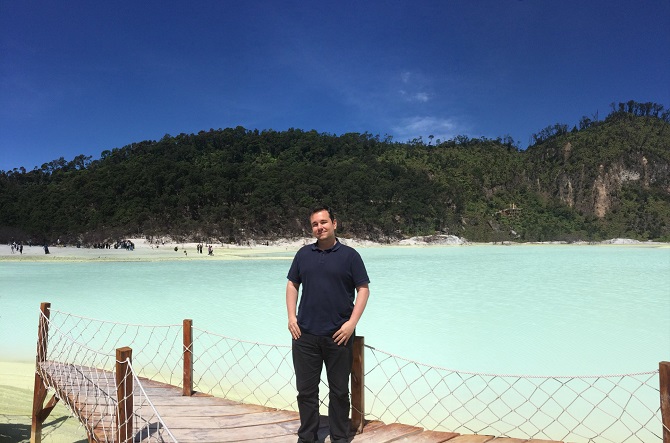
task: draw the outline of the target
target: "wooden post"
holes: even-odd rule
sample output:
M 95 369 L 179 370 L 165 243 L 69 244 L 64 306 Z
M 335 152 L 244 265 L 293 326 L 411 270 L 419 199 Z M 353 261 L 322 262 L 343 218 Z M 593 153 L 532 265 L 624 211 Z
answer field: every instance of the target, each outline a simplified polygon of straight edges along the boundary
M 356 336 L 354 341 L 353 352 L 353 359 L 351 379 L 351 427 L 357 434 L 363 432 L 365 407 L 364 396 L 364 336 Z
M 47 389 L 44 384 L 40 372 L 40 364 L 46 361 L 48 337 L 48 323 L 50 312 L 50 303 L 44 302 L 40 304 L 40 313 L 38 327 L 38 335 L 36 357 L 36 363 L 34 385 L 34 391 L 31 428 L 31 435 L 30 439 L 31 443 L 40 443 L 42 435 L 42 426 L 43 422 L 46 418 L 45 414 L 44 401 L 47 395 Z M 53 406 L 46 412 L 46 416 L 52 410 Z
M 41 314 L 38 329 L 37 361 L 39 363 L 46 361 L 47 354 L 48 334 L 48 321 L 50 317 L 50 303 L 46 302 L 40 303 L 40 310 Z
M 662 427 L 663 443 L 670 443 L 670 362 L 666 361 L 659 362 L 659 377 L 660 399 L 660 404 L 662 423 Z
M 133 442 L 133 378 L 129 366 L 129 362 L 132 363 L 132 349 L 128 347 L 123 347 L 116 350 L 116 373 L 117 399 L 118 404 L 117 427 L 118 432 L 117 437 L 117 443 Z
M 191 396 L 193 391 L 193 346 L 192 323 L 192 319 L 185 319 L 183 322 L 183 396 Z

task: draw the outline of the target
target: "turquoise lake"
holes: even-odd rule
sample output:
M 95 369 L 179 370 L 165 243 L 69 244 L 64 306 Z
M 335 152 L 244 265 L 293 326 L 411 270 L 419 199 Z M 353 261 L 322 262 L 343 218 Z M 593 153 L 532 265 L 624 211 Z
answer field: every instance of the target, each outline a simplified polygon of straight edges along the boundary
M 357 331 L 369 346 L 429 365 L 465 371 L 507 374 L 551 375 L 586 375 L 627 373 L 657 370 L 659 361 L 670 359 L 670 248 L 645 246 L 535 245 L 513 246 L 474 246 L 414 247 L 357 247 L 365 261 L 371 281 L 371 297 Z M 193 319 L 194 326 L 231 337 L 270 344 L 290 344 L 283 291 L 294 250 L 237 260 L 150 261 L 136 262 L 0 262 L 0 352 L 4 360 L 34 360 L 39 303 L 48 300 L 54 309 L 88 317 L 124 323 L 155 324 L 180 324 L 184 318 Z

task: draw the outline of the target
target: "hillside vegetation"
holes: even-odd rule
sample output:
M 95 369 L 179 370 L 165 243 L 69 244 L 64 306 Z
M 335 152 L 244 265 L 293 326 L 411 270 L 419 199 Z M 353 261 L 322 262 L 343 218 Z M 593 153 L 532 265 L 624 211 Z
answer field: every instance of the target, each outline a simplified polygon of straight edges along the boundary
M 384 241 L 418 235 L 453 234 L 474 241 L 594 241 L 622 237 L 644 240 L 670 241 L 670 114 L 657 104 L 629 102 L 620 104 L 601 122 L 584 117 L 574 129 L 562 124 L 549 126 L 533 136 L 535 143 L 523 151 L 510 139 L 473 139 L 463 136 L 427 144 L 421 139 L 403 143 L 367 133 L 349 133 L 338 136 L 296 129 L 257 131 L 238 127 L 164 137 L 158 141 L 145 141 L 103 152 L 98 160 L 81 155 L 67 161 L 62 157 L 33 170 L 0 171 L 0 241 L 93 243 L 133 236 L 170 236 L 175 239 L 212 242 L 260 241 L 305 235 L 309 209 L 322 201 L 336 209 L 340 235 Z

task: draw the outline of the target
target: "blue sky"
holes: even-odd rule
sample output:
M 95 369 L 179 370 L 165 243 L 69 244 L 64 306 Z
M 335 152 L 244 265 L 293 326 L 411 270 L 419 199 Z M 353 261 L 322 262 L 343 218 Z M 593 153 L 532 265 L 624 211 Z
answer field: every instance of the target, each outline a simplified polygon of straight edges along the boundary
M 539 0 L 345 1 L 119 1 L 115 2 L 0 0 L 0 171 L 22 166 L 29 170 L 62 156 L 68 161 L 80 153 L 99 158 L 102 151 L 140 141 L 241 125 L 248 129 L 283 131 L 290 127 L 340 135 L 349 132 L 367 132 L 400 141 L 431 135 L 444 140 L 458 135 L 496 137 L 511 136 L 525 149 L 532 134 L 553 123 L 577 124 L 582 116 L 608 115 L 611 103 L 631 100 L 652 101 L 670 107 L 670 0 Z

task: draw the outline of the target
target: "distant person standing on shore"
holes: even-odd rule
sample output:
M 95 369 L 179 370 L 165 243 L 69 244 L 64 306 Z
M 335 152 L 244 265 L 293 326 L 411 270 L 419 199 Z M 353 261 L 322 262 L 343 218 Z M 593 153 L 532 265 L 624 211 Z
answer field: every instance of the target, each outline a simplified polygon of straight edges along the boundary
M 329 389 L 329 402 L 328 413 L 331 443 L 343 443 L 348 441 L 350 404 L 349 395 L 349 380 L 353 359 L 353 345 L 356 326 L 365 308 L 369 295 L 369 279 L 363 262 L 357 251 L 340 243 L 336 237 L 337 221 L 330 208 L 322 206 L 313 210 L 310 216 L 310 223 L 316 242 L 302 247 L 296 254 L 288 273 L 286 291 L 286 302 L 288 317 L 288 328 L 292 336 L 292 351 L 296 380 L 298 406 L 301 423 L 298 432 L 298 442 L 308 443 L 316 442 L 319 425 L 319 385 L 322 368 L 325 362 Z M 297 306 L 300 285 L 303 289 Z

